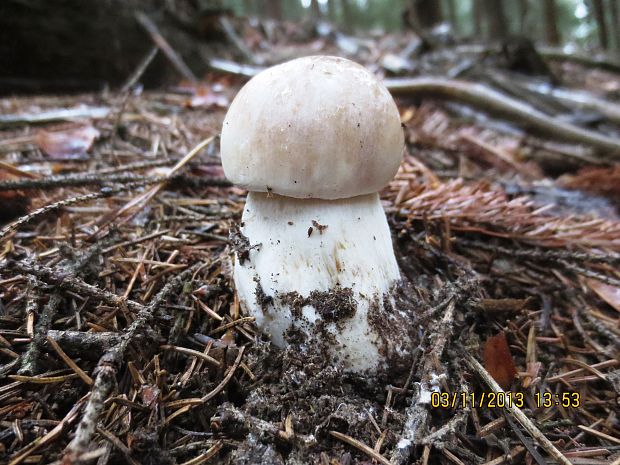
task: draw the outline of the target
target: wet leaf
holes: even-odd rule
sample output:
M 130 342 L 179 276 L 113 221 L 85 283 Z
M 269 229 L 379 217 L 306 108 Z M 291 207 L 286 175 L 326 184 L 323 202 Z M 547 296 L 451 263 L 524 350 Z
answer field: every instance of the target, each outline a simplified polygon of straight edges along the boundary
M 489 373 L 503 389 L 508 389 L 511 385 L 517 373 L 507 340 L 503 331 L 498 334 L 487 339 L 484 345 L 484 366 Z
M 53 132 L 42 130 L 35 136 L 35 144 L 46 154 L 52 158 L 83 158 L 92 146 L 94 142 L 100 135 L 99 131 L 92 126 L 88 125 L 66 130 Z

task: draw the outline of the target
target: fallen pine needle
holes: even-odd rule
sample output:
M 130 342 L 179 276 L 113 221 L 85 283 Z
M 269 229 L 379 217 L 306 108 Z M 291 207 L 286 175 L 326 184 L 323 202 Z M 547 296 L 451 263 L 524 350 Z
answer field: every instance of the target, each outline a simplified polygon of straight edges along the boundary
M 47 336 L 47 341 L 69 367 L 84 381 L 87 385 L 92 386 L 93 382 L 92 378 L 87 374 L 65 353 L 57 342 L 49 336 Z
M 237 357 L 224 378 L 213 390 L 201 398 L 182 399 L 177 401 L 171 402 L 165 406 L 169 408 L 172 407 L 183 406 L 181 408 L 167 417 L 164 423 L 169 424 L 171 420 L 185 413 L 198 405 L 202 405 L 214 397 L 222 391 L 228 383 L 240 365 L 245 348 L 243 345 L 239 350 Z
M 72 379 L 78 378 L 78 375 L 74 373 L 68 375 L 49 377 L 38 377 L 18 375 L 9 375 L 8 377 L 13 380 L 25 383 L 40 384 L 49 384 L 63 382 L 67 380 Z
M 596 436 L 600 438 L 601 439 L 606 440 L 612 442 L 616 444 L 620 444 L 620 439 L 602 432 L 596 430 L 592 428 L 582 425 L 578 425 L 578 428 L 588 433 Z
M 217 367 L 220 367 L 220 362 L 212 357 L 202 352 L 195 350 L 187 348 L 170 345 L 163 345 L 159 347 L 164 350 L 169 350 L 191 356 L 196 357 L 205 361 Z
M 17 465 L 23 461 L 36 450 L 44 446 L 58 438 L 63 432 L 66 426 L 70 424 L 75 420 L 84 400 L 87 397 L 84 397 L 73 406 L 73 407 L 60 423 L 58 423 L 55 427 L 42 437 L 36 439 L 13 456 L 12 460 L 9 463 L 9 465 Z
M 335 431 L 330 431 L 330 435 L 354 447 L 367 455 L 373 459 L 384 465 L 392 465 L 390 461 L 370 447 L 363 443 L 349 436 L 339 432 Z
M 130 212 L 121 223 L 127 222 L 133 217 L 155 196 L 164 188 L 169 180 L 183 167 L 196 156 L 199 152 L 210 144 L 215 140 L 216 136 L 212 136 L 202 141 L 191 150 L 170 169 L 164 180 L 153 186 L 148 190 L 132 199 L 110 216 L 104 219 L 99 230 L 95 235 L 99 234 L 107 226 L 117 218 L 126 213 Z
M 223 446 L 223 442 L 221 440 L 216 443 L 204 453 L 190 460 L 185 462 L 180 465 L 199 465 L 204 463 L 210 459 L 218 453 Z
M 536 426 L 519 408 L 511 404 L 506 404 L 505 409 L 530 435 L 545 451 L 559 463 L 563 465 L 573 465 L 540 430 Z M 491 390 L 497 394 L 503 395 L 504 391 L 479 362 L 471 354 L 466 354 L 466 362 L 480 377 L 483 381 Z

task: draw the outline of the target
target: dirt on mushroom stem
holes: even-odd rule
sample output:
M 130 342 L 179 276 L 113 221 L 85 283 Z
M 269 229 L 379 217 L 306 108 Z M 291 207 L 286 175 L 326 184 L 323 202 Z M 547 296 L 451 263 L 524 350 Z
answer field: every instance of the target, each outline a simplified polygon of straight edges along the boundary
M 299 328 L 311 338 L 316 331 L 321 333 L 325 344 L 332 343 L 335 362 L 339 359 L 352 370 L 373 370 L 395 356 L 406 358 L 410 352 L 406 331 L 411 315 L 401 309 L 395 310 L 391 307 L 381 316 L 383 306 L 388 304 L 392 290 L 399 278 L 388 227 L 378 196 L 373 194 L 338 200 L 300 199 L 250 192 L 244 208 L 242 231 L 253 249 L 235 268 L 235 280 L 241 307 L 257 319 L 257 324 L 279 347 L 286 344 L 285 334 L 295 327 L 294 335 L 299 338 Z M 317 225 L 317 232 L 308 238 L 304 231 L 308 223 Z M 368 315 L 370 309 L 375 313 L 372 325 Z M 387 329 L 379 333 L 379 320 Z

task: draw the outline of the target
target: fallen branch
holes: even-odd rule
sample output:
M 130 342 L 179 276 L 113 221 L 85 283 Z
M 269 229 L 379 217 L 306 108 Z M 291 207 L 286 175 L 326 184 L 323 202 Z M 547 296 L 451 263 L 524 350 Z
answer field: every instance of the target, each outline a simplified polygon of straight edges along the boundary
M 21 363 L 20 374 L 35 374 L 39 371 L 38 368 L 39 355 L 42 347 L 46 340 L 46 336 L 51 326 L 57 312 L 58 307 L 62 301 L 62 293 L 54 291 L 39 316 L 31 342 L 26 353 L 22 358 Z M 70 263 L 62 263 L 58 270 L 62 274 L 76 274 L 80 272 L 92 262 L 93 258 L 101 253 L 101 244 L 96 244 L 80 254 Z
M 193 176 L 189 176 L 181 174 L 165 177 L 160 176 L 154 177 L 149 177 L 133 174 L 124 174 L 113 176 L 90 173 L 88 174 L 80 174 L 60 176 L 54 176 L 38 179 L 27 179 L 7 181 L 0 181 L 0 192 L 5 191 L 39 189 L 53 189 L 63 187 L 102 186 L 112 184 L 132 183 L 135 187 L 135 183 L 142 185 L 156 184 L 165 181 L 169 181 L 173 186 L 176 182 L 181 185 L 187 185 L 195 187 L 206 187 L 210 186 L 221 187 L 228 187 L 232 185 L 226 178 L 213 178 Z M 168 163 L 158 162 L 159 167 Z
M 440 77 L 418 77 L 414 78 L 401 78 L 385 79 L 384 83 L 389 91 L 394 94 L 421 95 L 435 94 L 446 98 L 460 100 L 478 106 L 490 111 L 503 113 L 508 115 L 518 122 L 523 122 L 542 132 L 555 138 L 568 140 L 582 144 L 590 145 L 616 159 L 620 159 L 620 141 L 616 139 L 556 119 L 530 106 L 501 93 L 485 85 Z M 230 61 L 215 59 L 210 59 L 209 64 L 212 68 L 228 73 L 251 77 L 259 73 L 264 68 L 246 66 Z
M 616 139 L 558 120 L 530 106 L 505 95 L 485 85 L 458 80 L 448 79 L 440 77 L 419 77 L 417 78 L 387 79 L 383 82 L 392 94 L 423 95 L 435 94 L 446 98 L 460 100 L 478 106 L 492 112 L 498 112 L 506 114 L 516 121 L 526 123 L 539 131 L 556 138 L 593 146 L 598 150 L 615 159 L 620 159 L 620 141 Z
M 64 199 L 46 206 L 40 208 L 20 218 L 4 227 L 0 232 L 0 241 L 2 241 L 7 235 L 16 230 L 21 226 L 41 216 L 56 210 L 75 204 L 108 197 L 124 191 L 131 190 L 144 185 L 144 182 L 135 182 L 124 186 L 120 186 L 112 188 L 102 188 L 99 192 L 76 196 L 68 199 Z
M 121 342 L 104 354 L 100 360 L 95 371 L 96 376 L 89 400 L 75 434 L 74 438 L 68 446 L 65 452 L 65 459 L 69 460 L 85 451 L 89 445 L 97 426 L 97 422 L 106 400 L 116 383 L 116 374 L 129 344 L 133 341 L 134 336 L 148 323 L 152 320 L 155 312 L 172 292 L 181 287 L 186 279 L 191 277 L 201 268 L 206 265 L 199 262 L 181 273 L 168 282 L 153 299 L 148 306 L 140 306 L 136 319 L 124 332 Z
M 402 464 L 407 463 L 415 446 L 424 443 L 426 432 L 429 414 L 430 394 L 430 379 L 432 373 L 441 374 L 441 356 L 452 332 L 453 326 L 455 302 L 451 300 L 440 320 L 436 320 L 436 324 L 428 330 L 428 334 L 435 334 L 434 340 L 428 340 L 429 352 L 425 354 L 420 383 L 416 388 L 410 404 L 406 411 L 405 423 L 396 447 L 391 456 L 390 464 Z
M 531 92 L 541 95 L 553 97 L 559 101 L 578 108 L 588 110 L 592 110 L 597 112 L 616 124 L 620 123 L 620 105 L 598 97 L 586 92 L 552 87 L 534 83 L 525 82 L 521 85 Z
M 47 189 L 65 187 L 99 186 L 117 183 L 139 182 L 143 184 L 160 182 L 163 178 L 161 177 L 153 177 L 149 178 L 141 175 L 131 174 L 123 174 L 115 176 L 88 174 L 76 174 L 78 175 L 53 176 L 37 179 L 32 179 L 5 181 L 0 182 L 0 192 L 5 191 L 39 189 Z
M 32 113 L 12 114 L 0 115 L 0 127 L 22 124 L 39 124 L 59 121 L 81 119 L 102 119 L 107 117 L 110 113 L 110 109 L 106 107 L 93 107 L 83 106 L 81 107 L 66 109 L 56 109 Z
M 273 438 L 280 438 L 294 443 L 302 447 L 311 447 L 317 444 L 316 438 L 312 435 L 306 435 L 293 432 L 289 437 L 285 436 L 283 429 L 278 425 L 273 423 L 251 415 L 239 409 L 229 402 L 226 402 L 217 408 L 217 417 L 214 417 L 210 420 L 219 422 L 224 431 L 234 436 L 250 433 L 255 434 L 259 437 L 269 436 Z
M 264 60 L 260 59 L 253 54 L 242 38 L 238 35 L 230 21 L 226 16 L 220 16 L 219 19 L 220 26 L 221 26 L 224 33 L 228 39 L 242 54 L 248 61 L 257 65 L 262 65 L 264 62 Z
M 115 307 L 121 307 L 125 306 L 131 310 L 137 312 L 143 310 L 145 306 L 137 302 L 123 298 L 115 294 L 88 283 L 77 277 L 71 272 L 49 267 L 34 263 L 29 263 L 21 262 L 14 262 L 10 264 L 13 270 L 23 274 L 31 275 L 46 283 L 57 287 L 61 289 L 71 291 L 79 295 L 91 297 L 102 302 Z
M 122 333 L 110 332 L 97 332 L 50 330 L 46 334 L 59 344 L 68 354 L 90 360 L 100 358 L 103 353 L 121 342 L 122 338 Z
M 620 72 L 620 63 L 616 61 L 612 58 L 603 54 L 585 54 L 578 52 L 566 52 L 564 49 L 555 47 L 546 47 L 537 47 L 537 52 L 544 58 L 549 60 L 570 61 L 589 67 L 594 67 L 616 72 Z M 499 47 L 495 47 L 481 44 L 468 44 L 466 45 L 460 45 L 449 50 L 453 53 L 460 54 L 483 54 L 496 53 L 500 51 Z
M 597 54 L 597 55 L 577 53 L 566 53 L 562 48 L 541 47 L 537 50 L 543 58 L 552 60 L 567 61 L 571 61 L 589 67 L 596 67 L 610 71 L 616 72 L 620 72 L 620 63 L 608 56 Z
M 164 54 L 179 73 L 186 79 L 196 86 L 198 85 L 199 80 L 183 60 L 176 52 L 168 42 L 161 34 L 155 23 L 145 14 L 139 11 L 135 13 L 136 19 L 149 35 L 154 43 Z

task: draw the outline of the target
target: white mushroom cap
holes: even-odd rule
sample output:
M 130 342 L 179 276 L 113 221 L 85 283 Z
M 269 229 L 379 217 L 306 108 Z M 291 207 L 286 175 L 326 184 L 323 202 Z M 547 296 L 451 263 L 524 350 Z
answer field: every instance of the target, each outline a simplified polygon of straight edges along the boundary
M 250 80 L 240 91 L 232 103 L 225 118 L 221 136 L 221 156 L 225 174 L 230 181 L 251 191 L 271 192 L 289 197 L 331 199 L 347 198 L 379 191 L 394 177 L 401 161 L 404 139 L 398 110 L 388 90 L 365 68 L 347 59 L 328 56 L 314 56 L 296 59 L 265 70 Z

